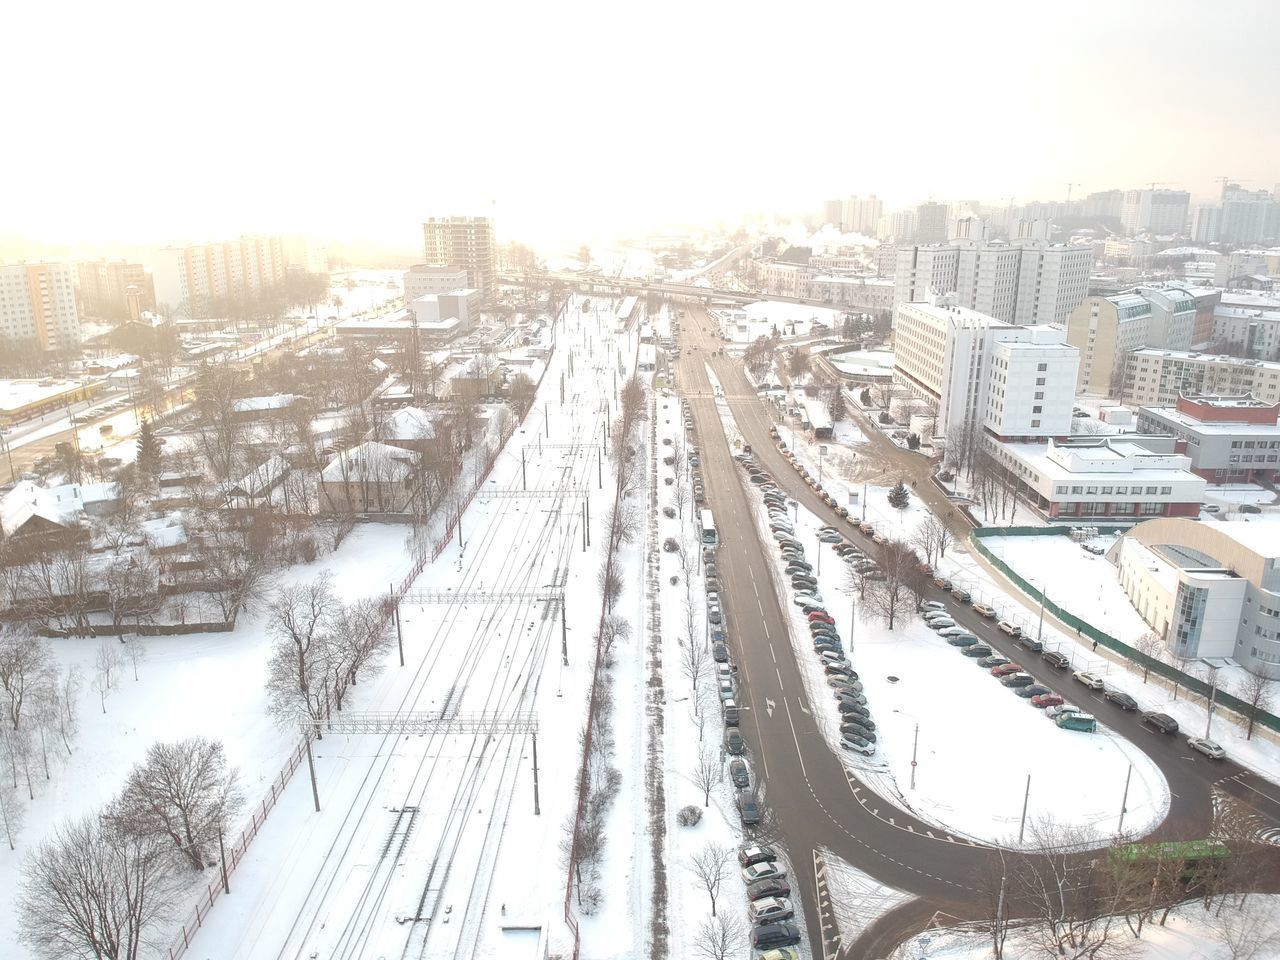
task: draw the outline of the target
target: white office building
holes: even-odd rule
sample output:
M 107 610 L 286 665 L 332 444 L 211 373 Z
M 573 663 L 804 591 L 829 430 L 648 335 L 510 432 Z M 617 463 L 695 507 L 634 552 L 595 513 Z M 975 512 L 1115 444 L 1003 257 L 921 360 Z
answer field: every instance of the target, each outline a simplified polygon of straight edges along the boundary
M 422 296 L 445 294 L 468 288 L 468 273 L 463 267 L 426 264 L 417 264 L 410 267 L 403 275 L 404 301 L 406 306 Z
M 953 304 L 945 297 L 935 303 L 925 302 L 898 304 L 895 315 L 894 378 L 914 395 L 938 406 L 938 434 L 960 431 L 967 421 L 975 422 L 996 437 L 1043 438 L 1070 434 L 1078 352 L 1065 343 L 1065 330 L 1056 326 L 1015 326 Z

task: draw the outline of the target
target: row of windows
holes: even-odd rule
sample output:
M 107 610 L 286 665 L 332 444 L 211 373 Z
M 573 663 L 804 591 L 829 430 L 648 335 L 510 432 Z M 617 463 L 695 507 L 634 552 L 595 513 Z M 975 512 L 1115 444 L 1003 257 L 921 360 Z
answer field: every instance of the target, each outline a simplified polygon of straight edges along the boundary
M 1108 495 L 1140 495 L 1144 493 L 1144 487 L 1135 485 L 1131 490 L 1128 486 L 1109 486 L 1098 486 L 1094 485 L 1082 486 L 1070 486 L 1070 494 L 1075 495 Z M 1172 486 L 1146 486 L 1145 495 L 1162 495 L 1172 495 Z M 1059 495 L 1066 495 L 1068 491 L 1067 485 L 1057 485 L 1054 492 Z

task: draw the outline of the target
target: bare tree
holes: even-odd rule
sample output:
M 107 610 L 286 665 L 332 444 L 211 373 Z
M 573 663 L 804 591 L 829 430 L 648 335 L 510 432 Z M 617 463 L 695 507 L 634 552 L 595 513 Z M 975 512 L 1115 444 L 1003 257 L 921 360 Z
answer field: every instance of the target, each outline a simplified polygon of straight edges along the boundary
M 71 753 L 70 741 L 79 730 L 78 696 L 83 683 L 83 677 L 78 666 L 72 665 L 63 675 L 53 695 L 53 706 L 56 716 L 56 727 L 69 756 Z
M 681 665 L 684 675 L 691 685 L 692 695 L 696 695 L 697 690 L 708 669 L 709 654 L 704 644 L 691 634 L 685 638 L 682 652 Z
M 1246 740 L 1251 739 L 1258 716 L 1269 708 L 1273 698 L 1276 679 L 1276 672 L 1272 667 L 1259 663 L 1251 671 L 1247 672 L 1237 695 L 1244 704 L 1247 723 L 1246 730 Z
M 600 637 L 603 658 L 606 665 L 611 664 L 613 647 L 619 642 L 624 642 L 631 637 L 631 623 L 623 617 L 613 614 L 607 614 L 604 618 L 602 623 Z
M 137 960 L 147 952 L 150 935 L 168 914 L 171 886 L 163 849 L 152 836 L 124 834 L 97 816 L 91 815 L 58 826 L 27 859 L 18 906 L 20 938 L 40 955 L 51 958 L 78 958 L 82 960 Z
M 271 710 L 282 720 L 291 720 L 303 711 L 313 720 L 324 718 L 329 705 L 327 685 L 325 681 L 325 661 L 329 654 L 332 624 L 340 606 L 332 591 L 332 576 L 326 572 L 309 582 L 280 588 L 270 604 L 267 631 L 274 644 L 268 687 L 271 697 Z
M 1264 960 L 1280 953 L 1280 932 L 1275 929 L 1274 914 L 1262 899 L 1256 897 L 1216 912 L 1209 919 L 1209 923 L 1214 932 L 1216 940 L 1225 947 L 1230 960 Z
M 10 851 L 15 850 L 15 840 L 21 831 L 26 816 L 26 806 L 15 788 L 5 786 L 0 788 L 0 822 L 3 826 Z
M 116 645 L 105 639 L 100 642 L 95 656 L 94 667 L 94 677 L 91 684 L 94 691 L 99 694 L 102 712 L 106 714 L 105 703 L 106 696 L 115 689 L 118 684 L 118 673 L 120 666 L 120 655 Z
M 880 548 L 879 563 L 882 579 L 872 581 L 864 599 L 864 606 L 871 616 L 884 622 L 888 630 L 892 630 L 898 618 L 908 611 L 912 602 L 911 589 L 914 576 L 919 573 L 917 557 L 903 541 L 891 541 Z
M 24 707 L 29 699 L 39 696 L 40 692 L 56 683 L 57 668 L 52 648 L 47 640 L 37 635 L 24 625 L 11 625 L 0 634 L 0 686 L 8 700 L 6 708 L 8 722 L 15 729 L 21 729 Z
M 105 815 L 125 835 L 156 838 L 171 843 L 192 868 L 200 870 L 215 863 L 221 834 L 244 801 L 236 772 L 228 767 L 222 743 L 201 737 L 193 737 L 174 743 L 155 743 L 149 749 L 143 763 L 134 767 L 127 778 L 124 789 Z
M 943 558 L 953 541 L 953 536 L 947 524 L 933 513 L 929 513 L 919 525 L 913 535 L 910 542 L 921 551 L 927 563 L 934 565 Z
M 704 793 L 704 807 L 709 806 L 709 797 L 710 791 L 720 779 L 721 773 L 720 764 L 717 757 L 704 747 L 701 751 L 692 773 L 693 783 Z
M 619 572 L 614 564 L 612 555 L 608 555 L 598 574 L 597 581 L 603 599 L 606 605 L 606 610 L 611 612 L 614 604 L 621 594 L 623 587 L 623 582 Z
M 1162 639 L 1158 633 L 1149 630 L 1140 636 L 1133 644 L 1136 651 L 1153 660 L 1158 660 L 1164 645 Z M 1150 660 L 1142 660 L 1143 672 L 1142 679 L 1145 684 L 1148 679 L 1150 668 Z
M 694 933 L 693 948 L 697 955 L 707 960 L 727 960 L 742 955 L 746 942 L 745 928 L 740 918 L 735 914 L 717 915 L 713 913 L 712 917 L 705 918 Z
M 379 603 L 372 598 L 365 598 L 343 606 L 335 615 L 333 635 L 337 644 L 343 651 L 344 675 L 344 684 L 356 685 L 359 671 L 376 666 L 376 656 L 388 648 L 391 640 L 387 620 Z
M 689 865 L 690 869 L 709 896 L 712 916 L 716 916 L 717 899 L 729 865 L 733 855 L 730 848 L 710 841 L 699 851 L 693 854 Z

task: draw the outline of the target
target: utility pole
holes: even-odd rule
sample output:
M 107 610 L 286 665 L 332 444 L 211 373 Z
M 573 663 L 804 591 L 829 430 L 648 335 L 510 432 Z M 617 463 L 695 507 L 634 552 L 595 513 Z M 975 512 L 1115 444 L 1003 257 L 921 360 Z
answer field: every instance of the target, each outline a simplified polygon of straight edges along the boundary
M 310 729 L 304 729 L 303 733 L 309 770 L 313 795 L 314 806 L 315 812 L 320 812 L 320 803 L 318 793 L 318 787 L 311 745 L 311 733 Z
M 400 667 L 405 665 L 403 646 L 402 630 L 399 613 L 399 607 L 394 594 L 393 586 L 389 584 L 389 598 L 392 604 L 393 614 L 395 622 L 397 633 Z
M 527 491 L 527 483 L 526 466 L 525 451 L 523 447 L 521 449 L 521 460 L 522 482 L 522 491 Z
M 219 851 L 221 867 L 221 876 L 225 894 L 230 894 L 228 874 L 226 864 L 223 830 L 221 825 L 219 825 L 218 834 Z
M 1217 688 L 1216 683 L 1216 679 L 1218 667 L 1210 665 L 1212 670 L 1211 691 L 1207 713 L 1205 739 L 1210 739 L 1210 731 L 1213 713 L 1215 709 L 1216 693 Z
M 910 788 L 914 791 L 916 784 L 917 754 L 918 743 L 919 723 L 917 719 L 915 722 L 913 738 L 913 746 L 911 766 Z
M 540 815 L 539 785 L 538 774 L 537 745 L 537 734 L 536 729 L 532 731 L 533 777 L 534 799 L 534 811 L 535 815 Z
M 562 635 L 562 666 L 568 666 L 567 645 L 567 631 L 566 604 L 563 592 L 560 598 L 560 604 Z
M 544 429 L 546 438 L 549 439 L 549 404 L 544 402 Z
M 1133 766 L 1130 764 L 1127 772 L 1123 795 L 1118 827 L 1117 834 L 1123 834 L 1123 824 L 1127 808 L 1127 797 L 1129 790 Z
M 1031 780 L 1030 772 L 1027 777 L 1026 791 L 1024 797 L 1024 803 L 1022 811 L 1018 841 L 1020 845 L 1023 840 L 1027 813 L 1029 802 L 1029 795 Z
M 1037 637 L 1037 643 L 1042 645 L 1044 615 L 1046 588 L 1046 584 L 1042 581 L 1040 585 L 1040 592 L 1039 623 Z

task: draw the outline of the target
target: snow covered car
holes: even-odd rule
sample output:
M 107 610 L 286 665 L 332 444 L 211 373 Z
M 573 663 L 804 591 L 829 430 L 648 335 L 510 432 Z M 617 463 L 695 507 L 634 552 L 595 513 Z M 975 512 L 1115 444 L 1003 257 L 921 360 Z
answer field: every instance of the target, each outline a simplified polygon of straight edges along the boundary
M 742 869 L 741 874 L 745 883 L 752 883 L 760 880 L 785 878 L 787 871 L 776 861 L 766 861 L 756 863 Z
M 875 746 L 862 737 L 851 734 L 846 734 L 841 737 L 840 743 L 843 749 L 858 753 L 867 756 L 872 756 L 875 752 Z

